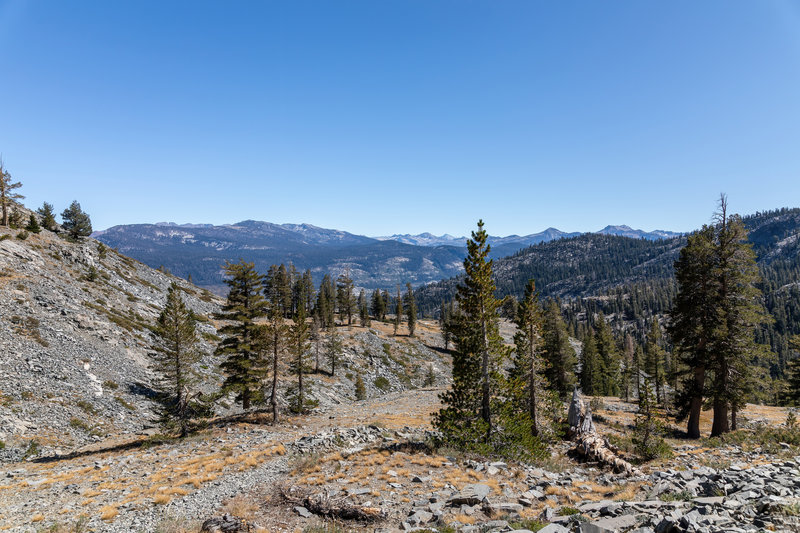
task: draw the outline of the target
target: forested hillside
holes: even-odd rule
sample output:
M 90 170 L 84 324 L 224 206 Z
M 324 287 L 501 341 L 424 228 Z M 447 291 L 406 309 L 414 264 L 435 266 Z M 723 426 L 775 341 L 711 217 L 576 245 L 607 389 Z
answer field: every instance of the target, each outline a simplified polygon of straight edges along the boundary
M 671 308 L 676 291 L 673 264 L 686 241 L 685 237 L 654 241 L 607 235 L 585 234 L 580 236 L 531 246 L 511 256 L 495 261 L 494 267 L 498 296 L 521 299 L 526 281 L 533 278 L 541 297 L 559 299 L 572 332 L 580 338 L 593 321 L 593 317 L 600 312 L 612 320 L 617 330 L 624 329 L 640 341 L 644 339 L 650 318 L 663 315 Z M 763 293 L 765 306 L 774 321 L 762 326 L 757 336 L 757 341 L 769 345 L 775 356 L 768 364 L 772 377 L 783 377 L 790 354 L 787 338 L 800 332 L 800 210 L 784 208 L 743 217 L 749 240 L 756 254 L 762 281 L 759 285 Z M 424 315 L 437 315 L 443 301 L 450 301 L 454 296 L 460 276 L 424 287 L 417 291 L 417 300 Z

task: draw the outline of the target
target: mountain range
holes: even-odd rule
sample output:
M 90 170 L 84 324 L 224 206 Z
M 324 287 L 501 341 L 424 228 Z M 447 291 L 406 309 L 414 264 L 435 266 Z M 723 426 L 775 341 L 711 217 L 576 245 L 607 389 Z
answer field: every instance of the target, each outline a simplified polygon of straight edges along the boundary
M 235 224 L 225 225 L 168 223 L 120 225 L 92 234 L 95 238 L 154 268 L 163 267 L 183 278 L 190 277 L 197 285 L 223 295 L 225 291 L 223 265 L 225 261 L 236 261 L 241 258 L 254 262 L 259 270 L 264 271 L 272 264 L 291 263 L 299 270 L 309 269 L 318 281 L 325 273 L 335 277 L 348 270 L 356 285 L 367 289 L 380 288 L 385 289 L 408 283 L 419 286 L 456 275 L 461 271 L 466 238 L 447 235 L 437 236 L 427 233 L 374 238 L 307 224 L 277 224 L 260 221 L 247 220 Z M 512 254 L 526 247 L 553 240 L 578 236 L 577 232 L 567 233 L 553 227 L 541 232 L 522 236 L 491 236 L 492 257 L 499 258 Z M 668 238 L 679 234 L 672 232 L 634 230 L 627 226 L 608 226 L 597 232 L 650 240 Z

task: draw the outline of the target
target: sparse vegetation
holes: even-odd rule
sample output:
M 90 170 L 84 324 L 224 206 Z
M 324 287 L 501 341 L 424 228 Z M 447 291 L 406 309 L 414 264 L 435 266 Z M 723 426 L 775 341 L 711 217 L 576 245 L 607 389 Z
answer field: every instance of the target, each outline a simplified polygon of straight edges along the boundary
M 391 388 L 391 384 L 387 378 L 383 376 L 379 376 L 373 381 L 373 385 L 377 388 L 382 391 L 387 391 Z

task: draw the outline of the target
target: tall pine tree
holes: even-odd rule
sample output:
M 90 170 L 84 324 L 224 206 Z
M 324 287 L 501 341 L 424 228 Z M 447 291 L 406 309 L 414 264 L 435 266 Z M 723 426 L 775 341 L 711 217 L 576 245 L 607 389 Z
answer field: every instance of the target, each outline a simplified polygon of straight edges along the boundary
M 480 441 L 490 445 L 494 429 L 492 413 L 493 400 L 500 394 L 500 367 L 509 354 L 499 334 L 499 322 L 498 309 L 501 303 L 495 296 L 495 284 L 492 277 L 492 261 L 487 258 L 491 248 L 487 242 L 488 234 L 483 228 L 483 221 L 478 221 L 478 229 L 467 242 L 468 256 L 464 261 L 465 275 L 462 284 L 458 285 L 456 299 L 461 315 L 454 339 L 456 350 L 453 356 L 453 383 L 451 389 L 440 396 L 445 407 L 435 416 L 435 424 L 445 437 L 457 445 L 466 446 Z
M 226 393 L 234 391 L 236 401 L 241 403 L 243 409 L 249 409 L 254 400 L 259 399 L 265 368 L 260 358 L 257 344 L 259 336 L 256 319 L 265 316 L 265 301 L 261 292 L 262 286 L 261 277 L 256 271 L 253 263 L 241 260 L 237 263 L 226 262 L 224 268 L 226 275 L 225 283 L 229 286 L 229 295 L 217 318 L 227 321 L 219 330 L 223 337 L 217 348 L 216 353 L 227 357 L 220 366 L 225 374 L 222 390 Z
M 156 351 L 153 355 L 156 370 L 163 376 L 162 384 L 168 395 L 163 414 L 166 420 L 177 423 L 181 437 L 187 436 L 190 417 L 189 400 L 189 387 L 194 381 L 195 373 L 191 365 L 199 360 L 200 353 L 197 349 L 196 321 L 194 315 L 186 306 L 180 295 L 180 289 L 174 282 L 169 288 L 165 306 L 158 317 L 154 330 L 156 341 L 152 346 Z

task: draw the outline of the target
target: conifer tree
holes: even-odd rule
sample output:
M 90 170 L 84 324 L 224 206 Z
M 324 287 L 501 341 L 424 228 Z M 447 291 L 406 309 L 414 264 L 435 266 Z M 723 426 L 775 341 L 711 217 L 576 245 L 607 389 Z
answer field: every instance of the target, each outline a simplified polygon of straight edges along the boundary
M 92 232 L 92 228 L 89 215 L 82 210 L 80 205 L 77 201 L 73 201 L 68 208 L 63 211 L 61 215 L 62 219 L 62 226 L 69 234 L 73 239 L 77 239 L 90 236 Z
M 784 400 L 791 405 L 797 406 L 800 405 L 800 335 L 795 335 L 790 338 L 789 345 L 795 356 L 788 364 L 788 374 L 787 387 Z
M 228 357 L 220 365 L 226 376 L 222 386 L 223 392 L 236 392 L 235 400 L 241 403 L 243 409 L 248 411 L 253 401 L 259 399 L 265 369 L 259 357 L 257 344 L 259 336 L 255 320 L 265 315 L 265 300 L 261 293 L 261 277 L 255 270 L 254 264 L 241 260 L 237 263 L 226 262 L 224 268 L 226 275 L 225 283 L 229 286 L 229 293 L 218 319 L 230 321 L 219 330 L 224 338 L 219 344 L 216 353 Z
M 328 357 L 330 369 L 330 375 L 334 377 L 336 368 L 340 359 L 343 347 L 343 342 L 341 337 L 338 333 L 335 328 L 330 328 L 327 333 L 326 348 L 326 352 Z
M 381 315 L 380 320 L 386 322 L 386 316 L 389 311 L 391 299 L 391 297 L 388 291 L 383 291 L 382 294 L 383 305 L 381 311 L 382 311 Z
M 436 385 L 436 374 L 432 363 L 429 363 L 424 383 L 424 386 L 429 387 Z
M 393 330 L 394 336 L 397 336 L 404 311 L 403 308 L 403 302 L 399 287 L 398 285 L 397 292 L 395 314 L 393 325 Z
M 269 391 L 265 391 L 272 414 L 272 425 L 278 424 L 279 415 L 277 392 L 282 359 L 287 351 L 288 337 L 289 331 L 283 317 L 283 298 L 277 268 L 272 266 L 263 281 L 263 293 L 266 298 L 264 310 L 267 320 L 259 329 L 258 347 L 270 370 L 271 376 Z
M 375 289 L 372 294 L 371 299 L 371 311 L 376 320 L 383 320 L 385 313 L 385 303 L 381 292 L 379 289 Z
M 370 327 L 370 318 L 365 291 L 362 289 L 359 294 L 358 301 L 359 315 L 360 323 L 362 327 Z
M 629 401 L 631 393 L 631 382 L 634 376 L 635 343 L 633 338 L 630 334 L 626 334 L 624 338 L 623 346 L 622 369 L 622 373 L 621 377 L 622 381 L 622 391 L 623 397 L 626 402 Z
M 547 362 L 545 373 L 547 379 L 551 387 L 558 392 L 561 399 L 566 399 L 571 392 L 576 382 L 575 373 L 576 360 L 575 351 L 569 341 L 569 336 L 557 301 L 550 300 L 544 312 L 543 335 L 543 347 L 544 357 Z
M 679 291 L 672 311 L 670 331 L 677 351 L 690 373 L 685 390 L 675 398 L 682 415 L 689 414 L 688 432 L 690 437 L 699 437 L 699 417 L 704 395 L 710 395 L 714 412 L 712 437 L 730 431 L 730 415 L 735 420 L 736 411 L 743 403 L 752 386 L 753 376 L 748 364 L 763 351 L 755 342 L 754 333 L 758 325 L 764 321 L 765 314 L 756 283 L 760 280 L 754 254 L 746 239 L 746 233 L 740 217 L 727 214 L 727 199 L 722 195 L 714 226 L 707 226 L 689 238 L 675 266 Z
M 29 217 L 29 221 L 25 229 L 30 232 L 37 234 L 41 232 L 41 227 L 38 222 L 37 218 L 32 212 Z
M 310 347 L 309 338 L 309 326 L 306 319 L 305 305 L 301 304 L 294 318 L 293 323 L 290 329 L 290 349 L 293 359 L 292 370 L 297 376 L 297 380 L 296 390 L 290 392 L 291 400 L 290 402 L 292 411 L 296 413 L 302 413 L 306 412 L 311 403 L 306 397 L 307 390 L 304 387 L 304 381 L 303 377 L 306 372 L 306 357 Z
M 9 216 L 8 221 L 8 226 L 13 229 L 18 229 L 22 226 L 23 220 L 22 215 L 19 209 L 15 208 Z
M 499 321 L 498 310 L 500 302 L 495 296 L 495 286 L 492 276 L 492 261 L 487 258 L 491 248 L 487 243 L 487 234 L 483 227 L 483 221 L 478 221 L 478 229 L 467 243 L 468 255 L 464 261 L 465 275 L 463 283 L 458 286 L 456 298 L 461 315 L 454 338 L 456 350 L 453 356 L 453 383 L 451 389 L 440 396 L 445 407 L 435 416 L 435 425 L 447 439 L 461 446 L 468 446 L 480 440 L 485 444 L 490 444 L 494 430 L 492 414 L 492 400 L 500 393 L 499 380 L 499 370 L 508 353 L 499 334 Z
M 324 328 L 330 328 L 335 326 L 336 288 L 329 274 L 325 274 L 321 283 L 317 296 L 317 302 L 316 309 L 321 319 Z
M 322 324 L 318 314 L 314 313 L 312 316 L 312 320 L 309 333 L 311 342 L 313 346 L 315 363 L 314 364 L 314 373 L 320 373 L 320 357 L 321 353 L 320 349 L 322 342 Z
M 55 231 L 57 226 L 53 205 L 46 202 L 44 202 L 42 206 L 38 210 L 37 208 L 37 213 L 42 217 L 41 224 L 42 227 L 50 231 Z
M 675 273 L 678 286 L 678 290 L 670 316 L 669 332 L 677 354 L 686 370 L 682 373 L 683 385 L 675 399 L 679 420 L 688 417 L 687 433 L 690 438 L 700 438 L 699 424 L 705 389 L 707 366 L 710 361 L 717 311 L 714 305 L 715 282 L 713 274 L 714 264 L 714 252 L 713 248 L 714 228 L 710 226 L 704 226 L 701 230 L 688 237 L 686 246 L 680 251 L 679 259 L 675 263 Z
M 760 292 L 756 285 L 761 280 L 751 246 L 747 241 L 747 233 L 739 215 L 727 216 L 727 198 L 723 195 L 720 199 L 720 206 L 715 218 L 717 230 L 715 253 L 718 314 L 720 318 L 716 332 L 714 356 L 714 377 L 711 391 L 714 415 L 711 435 L 715 436 L 730 431 L 729 415 L 733 415 L 734 421 L 736 412 L 743 405 L 752 385 L 752 374 L 748 364 L 764 349 L 756 344 L 754 334 L 757 327 L 766 320 Z
M 590 333 L 585 336 L 582 347 L 581 356 L 580 386 L 583 393 L 589 396 L 600 395 L 603 384 L 603 375 L 596 345 L 595 336 Z
M 9 226 L 9 209 L 18 206 L 18 200 L 24 199 L 24 196 L 14 191 L 22 186 L 21 182 L 13 182 L 10 174 L 5 168 L 1 159 L 0 162 L 0 209 L 2 209 L 2 225 Z
M 195 373 L 191 365 L 200 359 L 197 348 L 196 321 L 192 312 L 187 308 L 180 295 L 179 287 L 173 283 L 169 288 L 165 306 L 158 317 L 154 330 L 157 341 L 153 343 L 155 368 L 161 375 L 165 389 L 171 392 L 163 414 L 167 420 L 177 422 L 181 438 L 187 435 L 190 416 L 189 399 L 189 387 L 194 381 Z
M 405 297 L 405 307 L 407 319 L 407 323 L 410 337 L 414 337 L 417 318 L 417 310 L 412 287 L 410 283 L 406 283 L 407 291 Z
M 656 318 L 652 318 L 651 325 L 646 338 L 645 357 L 645 370 L 650 377 L 650 381 L 655 388 L 655 402 L 660 403 L 664 402 L 663 387 L 665 383 L 665 372 L 664 368 L 665 350 L 661 347 L 662 337 L 662 332 L 659 324 Z
M 619 396 L 619 382 L 620 358 L 615 339 L 610 326 L 607 322 L 602 312 L 597 316 L 595 338 L 598 355 L 598 359 L 602 375 L 602 379 L 600 387 L 600 394 L 606 396 Z
M 518 330 L 514 337 L 515 353 L 511 375 L 509 380 L 512 391 L 510 397 L 522 397 L 522 411 L 527 410 L 531 425 L 531 432 L 533 436 L 539 436 L 538 405 L 543 399 L 544 380 L 541 374 L 542 364 L 539 351 L 542 342 L 543 314 L 538 301 L 538 294 L 535 289 L 535 283 L 532 278 L 526 286 L 523 300 L 517 305 L 517 315 L 515 321 Z
M 352 326 L 352 316 L 356 306 L 356 302 L 353 293 L 353 282 L 349 275 L 349 270 L 338 277 L 337 284 L 337 301 L 339 309 L 340 320 L 343 322 L 345 317 L 347 318 L 347 325 Z

